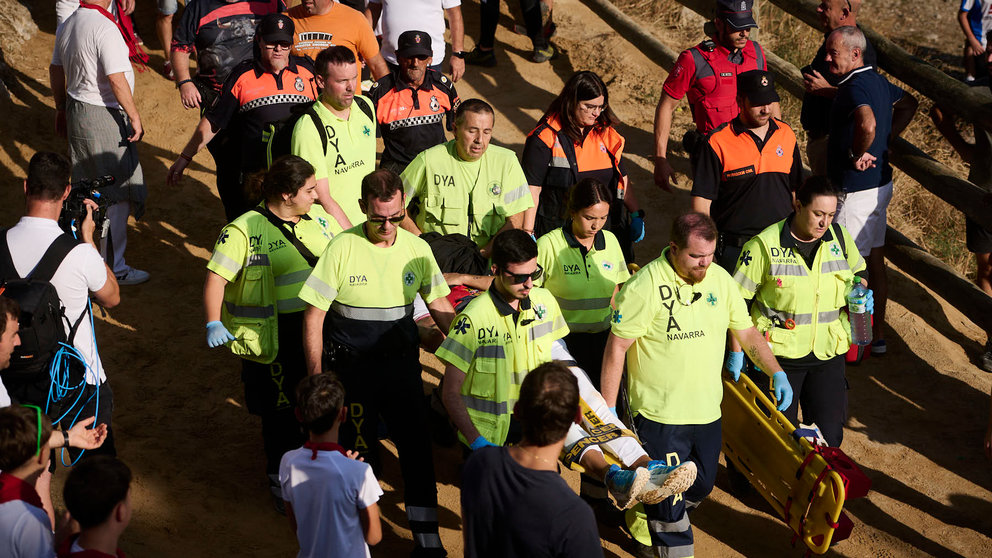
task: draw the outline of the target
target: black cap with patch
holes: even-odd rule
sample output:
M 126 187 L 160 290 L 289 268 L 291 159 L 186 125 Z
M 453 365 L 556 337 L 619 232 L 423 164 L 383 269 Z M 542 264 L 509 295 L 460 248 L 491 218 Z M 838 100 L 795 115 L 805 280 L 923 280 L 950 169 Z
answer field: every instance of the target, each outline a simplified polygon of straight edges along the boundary
M 752 106 L 758 106 L 767 105 L 781 100 L 775 88 L 773 74 L 767 71 L 759 70 L 751 70 L 737 75 L 737 82 L 738 94 L 747 98 L 750 102 Z
M 740 30 L 759 27 L 753 17 L 752 9 L 753 7 L 753 0 L 717 0 L 717 17 L 723 20 L 736 30 Z
M 398 38 L 396 53 L 398 57 L 408 58 L 418 56 L 426 56 L 431 57 L 433 53 L 431 38 L 429 34 L 423 31 L 412 30 L 403 32 Z
M 271 44 L 285 42 L 293 45 L 295 28 L 293 21 L 287 16 L 283 14 L 269 14 L 264 17 L 257 26 L 256 33 L 264 42 Z

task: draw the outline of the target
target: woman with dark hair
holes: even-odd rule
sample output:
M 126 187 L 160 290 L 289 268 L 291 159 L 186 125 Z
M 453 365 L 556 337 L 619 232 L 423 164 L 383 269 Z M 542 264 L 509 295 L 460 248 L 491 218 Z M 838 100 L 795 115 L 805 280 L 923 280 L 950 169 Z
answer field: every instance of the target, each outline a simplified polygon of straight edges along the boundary
M 313 165 L 300 157 L 288 155 L 275 160 L 267 172 L 254 175 L 246 185 L 246 190 L 253 190 L 263 198 L 256 207 L 237 218 L 223 229 L 215 244 L 204 287 L 207 344 L 212 348 L 225 344 L 242 359 L 242 380 L 245 386 L 245 399 L 248 412 L 261 417 L 263 443 L 267 459 L 266 471 L 277 509 L 282 509 L 281 489 L 277 478 L 282 454 L 301 445 L 306 440 L 294 413 L 296 384 L 306 374 L 302 346 L 302 311 L 308 306 L 297 296 L 318 258 L 333 236 L 340 231 L 337 222 L 318 205 Z
M 610 329 L 611 301 L 620 286 L 630 277 L 620 245 L 613 233 L 604 229 L 610 210 L 610 192 L 603 183 L 593 178 L 584 178 L 573 187 L 568 198 L 568 216 L 563 225 L 542 236 L 538 241 L 538 263 L 545 270 L 540 284 L 555 296 L 570 332 L 563 340 L 579 367 L 587 372 L 594 386 L 598 389 L 602 358 Z
M 533 195 L 536 208 L 529 211 L 525 219 L 525 230 L 531 231 L 539 237 L 561 226 L 566 219 L 565 204 L 569 189 L 582 178 L 594 178 L 607 186 L 609 210 L 606 228 L 616 235 L 626 259 L 632 261 L 632 244 L 644 239 L 644 211 L 639 208 L 621 161 L 625 141 L 615 128 L 619 121 L 609 106 L 609 96 L 606 86 L 597 74 L 589 71 L 582 71 L 573 75 L 565 85 L 560 95 L 553 101 L 535 129 L 528 136 L 524 148 L 522 165 Z

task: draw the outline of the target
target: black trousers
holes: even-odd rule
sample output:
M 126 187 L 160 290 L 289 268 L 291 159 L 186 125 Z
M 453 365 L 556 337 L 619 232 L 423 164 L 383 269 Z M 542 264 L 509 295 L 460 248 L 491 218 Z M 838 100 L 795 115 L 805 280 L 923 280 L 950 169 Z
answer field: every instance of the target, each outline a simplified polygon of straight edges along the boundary
M 579 367 L 583 369 L 589 377 L 594 387 L 598 390 L 600 389 L 600 379 L 603 357 L 610 330 L 608 329 L 601 332 L 591 333 L 574 332 L 567 335 L 564 339 L 567 348 Z
M 499 8 L 500 0 L 480 0 L 480 11 L 481 17 L 479 46 L 488 49 L 493 48 L 495 43 L 495 35 L 500 15 Z M 530 37 L 535 48 L 542 48 L 547 46 L 547 41 L 543 35 L 540 0 L 519 0 L 528 36 Z
M 302 345 L 302 312 L 278 315 L 279 351 L 273 363 L 263 364 L 242 359 L 242 380 L 244 384 L 246 405 L 249 413 L 261 417 L 263 446 L 266 457 L 266 475 L 278 477 L 281 459 L 284 453 L 302 446 L 306 437 L 295 415 L 295 393 L 298 383 L 306 374 Z
M 802 410 L 803 423 L 809 424 L 816 423 L 830 447 L 840 447 L 843 439 L 843 427 L 846 420 L 848 403 L 845 355 L 841 354 L 830 359 L 813 365 L 797 368 L 783 364 L 789 381 L 795 395 L 790 406 L 783 414 L 797 427 L 800 406 Z
M 381 470 L 379 431 L 379 422 L 382 418 L 397 449 L 403 481 L 403 492 L 407 515 L 416 545 L 424 549 L 441 548 L 437 515 L 437 495 L 427 403 L 422 382 L 418 346 L 412 344 L 405 348 L 380 350 L 361 353 L 338 347 L 332 349 L 327 360 L 327 369 L 334 372 L 344 386 L 348 415 L 340 430 L 339 438 L 341 446 L 358 451 L 378 476 Z

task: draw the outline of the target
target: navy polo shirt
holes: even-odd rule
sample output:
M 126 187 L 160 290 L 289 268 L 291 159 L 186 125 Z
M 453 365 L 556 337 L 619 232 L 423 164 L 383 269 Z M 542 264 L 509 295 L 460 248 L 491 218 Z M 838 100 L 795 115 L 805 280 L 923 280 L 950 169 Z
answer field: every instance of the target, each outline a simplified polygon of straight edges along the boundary
M 891 181 L 892 171 L 889 162 L 888 142 L 892 127 L 892 105 L 906 94 L 902 89 L 890 83 L 871 66 L 864 66 L 847 73 L 838 83 L 838 91 L 831 109 L 830 118 L 831 124 L 828 147 L 828 176 L 834 182 L 842 186 L 845 192 L 861 191 L 882 186 Z M 867 151 L 876 157 L 875 166 L 863 171 L 856 171 L 849 157 L 853 143 L 855 123 L 854 112 L 861 106 L 869 106 L 873 113 L 876 123 L 874 140 Z

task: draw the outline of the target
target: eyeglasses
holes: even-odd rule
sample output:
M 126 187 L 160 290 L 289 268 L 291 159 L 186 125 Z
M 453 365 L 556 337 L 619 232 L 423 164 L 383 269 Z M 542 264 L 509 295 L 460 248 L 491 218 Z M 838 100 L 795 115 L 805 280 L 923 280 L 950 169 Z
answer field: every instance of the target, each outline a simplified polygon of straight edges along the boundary
M 675 291 L 678 302 L 682 305 L 687 307 L 689 306 L 700 298 L 701 298 L 702 294 L 698 292 L 694 292 L 692 286 L 687 284 L 680 284 L 682 285 L 677 285 Z M 683 288 L 689 288 L 690 290 L 691 296 L 688 301 L 684 300 L 681 293 Z
M 585 112 L 601 112 L 606 109 L 606 104 L 598 105 L 587 104 L 583 103 L 579 103 L 579 109 Z
M 511 278 L 510 280 L 511 284 L 523 284 L 529 279 L 536 281 L 542 277 L 543 273 L 543 269 L 538 263 L 537 268 L 534 272 L 530 273 L 516 274 L 501 270 L 501 273 Z
M 367 221 L 380 226 L 384 225 L 387 220 L 391 223 L 396 224 L 402 223 L 406 216 L 405 210 L 402 214 L 395 216 L 389 217 L 375 216 L 371 216 L 367 217 Z
M 40 452 L 42 445 L 42 411 L 40 407 L 35 405 L 27 404 L 22 404 L 23 407 L 31 408 L 36 411 L 37 421 L 37 444 L 36 455 L 40 454 Z
M 292 45 L 287 42 L 278 42 L 276 43 L 264 43 L 264 48 L 271 50 L 289 50 Z

